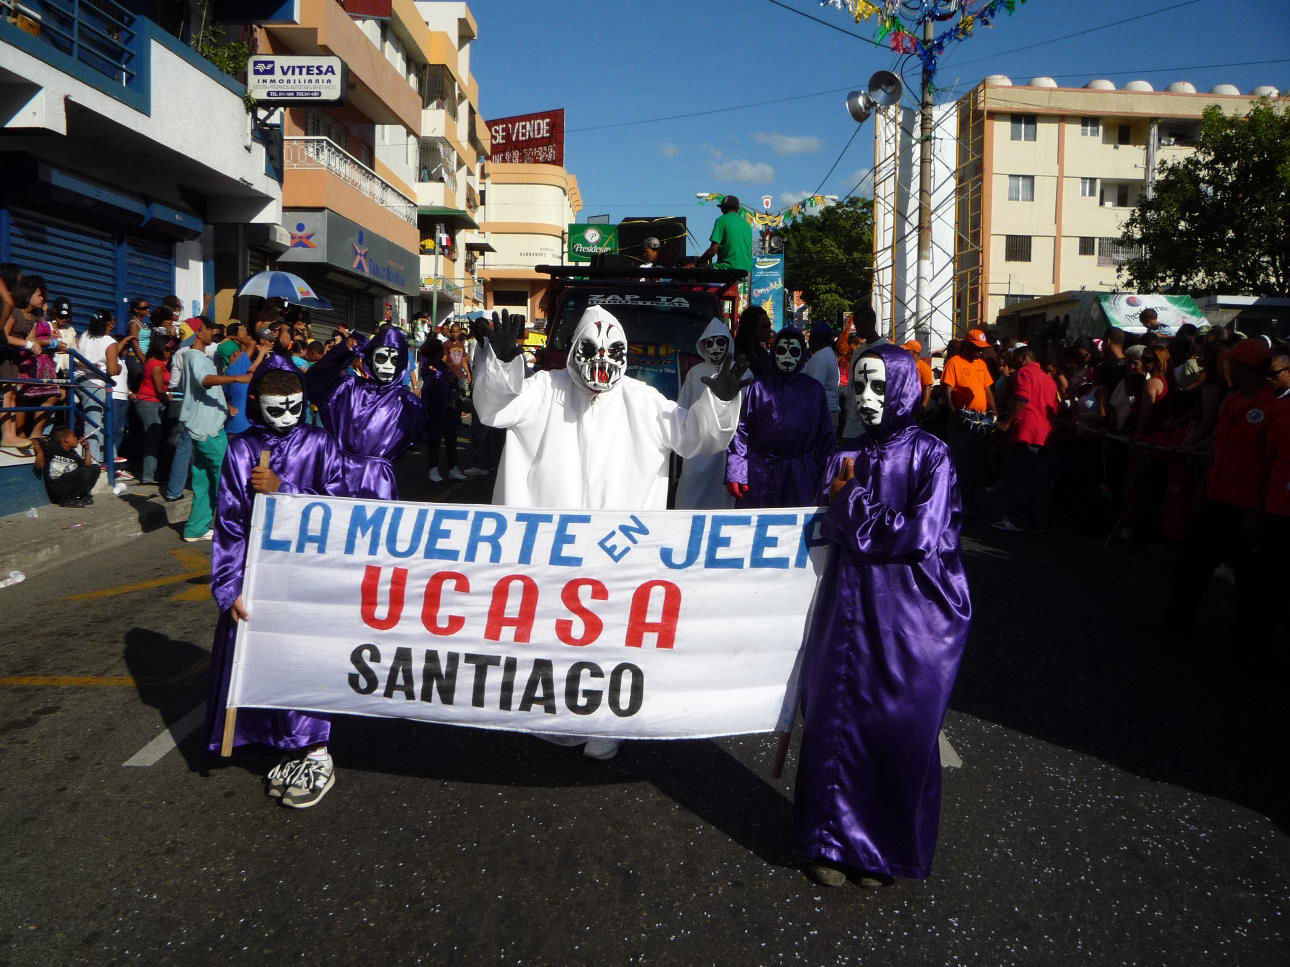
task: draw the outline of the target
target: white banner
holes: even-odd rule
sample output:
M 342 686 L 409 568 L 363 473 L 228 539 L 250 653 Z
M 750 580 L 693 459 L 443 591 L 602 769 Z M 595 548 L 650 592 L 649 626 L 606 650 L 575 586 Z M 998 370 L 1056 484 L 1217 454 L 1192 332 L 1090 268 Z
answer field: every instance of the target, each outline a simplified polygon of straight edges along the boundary
M 278 494 L 256 498 L 250 534 L 244 596 L 251 619 L 240 627 L 229 696 L 230 707 L 277 708 L 410 719 L 487 728 L 615 738 L 687 738 L 771 731 L 789 722 L 786 697 L 827 550 L 818 535 L 818 507 L 709 512 L 570 511 L 376 501 Z

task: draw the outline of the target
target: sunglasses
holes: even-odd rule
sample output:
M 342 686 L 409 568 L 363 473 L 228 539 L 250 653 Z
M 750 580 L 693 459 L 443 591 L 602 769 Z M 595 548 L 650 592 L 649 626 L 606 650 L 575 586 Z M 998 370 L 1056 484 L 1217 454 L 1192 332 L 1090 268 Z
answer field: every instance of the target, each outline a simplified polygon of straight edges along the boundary
M 1270 369 L 1270 376 L 1274 379 L 1278 376 L 1290 370 L 1290 366 L 1274 369 Z

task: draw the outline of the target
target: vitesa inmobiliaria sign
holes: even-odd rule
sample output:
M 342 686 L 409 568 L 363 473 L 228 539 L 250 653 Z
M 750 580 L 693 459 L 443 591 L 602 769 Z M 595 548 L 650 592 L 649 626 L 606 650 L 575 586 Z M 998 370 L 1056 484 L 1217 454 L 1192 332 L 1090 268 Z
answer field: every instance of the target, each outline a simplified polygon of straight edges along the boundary
M 321 103 L 336 104 L 345 101 L 347 80 L 344 62 L 338 56 L 256 55 L 249 58 L 247 72 L 247 92 L 257 102 L 283 105 L 299 103 Z

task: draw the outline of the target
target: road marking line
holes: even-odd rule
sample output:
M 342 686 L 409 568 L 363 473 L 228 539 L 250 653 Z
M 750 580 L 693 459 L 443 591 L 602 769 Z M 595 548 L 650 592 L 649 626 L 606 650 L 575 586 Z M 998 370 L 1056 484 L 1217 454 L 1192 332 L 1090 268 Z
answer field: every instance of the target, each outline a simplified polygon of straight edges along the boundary
M 0 677 L 0 686 L 29 686 L 62 687 L 104 686 L 112 687 L 143 686 L 170 686 L 181 685 L 198 676 L 209 665 L 209 656 L 204 655 L 174 675 L 160 678 L 136 679 L 130 676 L 14 676 Z
M 72 595 L 65 600 L 94 600 L 174 584 L 186 582 L 194 578 L 208 578 L 210 574 L 210 562 L 202 553 L 186 548 L 179 548 L 169 551 L 179 565 L 185 569 L 185 573 Z M 175 597 L 185 600 L 193 600 L 197 597 L 184 597 L 190 592 L 186 590 Z M 204 585 L 200 586 L 201 598 L 205 598 L 210 590 Z
M 941 764 L 943 767 L 960 768 L 963 766 L 963 761 L 951 744 L 943 731 L 938 734 L 938 740 Z
M 205 722 L 205 704 L 196 707 L 149 742 L 134 755 L 123 763 L 123 767 L 150 767 L 154 765 L 170 751 L 196 731 Z
M 0 677 L 0 685 L 9 686 L 45 686 L 66 687 L 89 686 L 132 686 L 136 684 L 135 679 L 129 676 L 92 677 L 88 676 L 11 676 L 9 677 Z

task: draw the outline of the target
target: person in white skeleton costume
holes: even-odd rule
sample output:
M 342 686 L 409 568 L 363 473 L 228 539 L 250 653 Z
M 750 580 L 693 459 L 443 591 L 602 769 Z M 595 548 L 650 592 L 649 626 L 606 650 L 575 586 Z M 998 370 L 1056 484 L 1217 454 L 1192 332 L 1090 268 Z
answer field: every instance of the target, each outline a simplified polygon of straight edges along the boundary
M 723 451 L 701 454 L 684 460 L 676 493 L 675 506 L 679 509 L 731 509 L 734 505 L 734 499 L 727 490 L 724 481 L 727 451 Z M 733 341 L 728 328 L 722 320 L 714 317 L 698 339 L 696 349 L 703 361 L 693 366 L 687 373 L 678 397 L 678 405 L 688 409 L 704 393 L 704 378 L 717 372 L 727 358 L 733 355 Z
M 740 410 L 740 385 L 732 353 L 702 381 L 707 388 L 686 408 L 668 400 L 653 387 L 626 375 L 628 340 L 621 323 L 603 307 L 593 305 L 585 310 L 574 332 L 565 370 L 541 371 L 527 378 L 521 353 L 508 327 L 476 322 L 472 330 L 481 343 L 472 395 L 476 410 L 484 424 L 509 430 L 493 495 L 495 505 L 576 509 L 662 510 L 666 506 L 669 455 L 674 452 L 684 459 L 725 451 L 734 433 Z M 611 758 L 617 751 L 618 741 L 597 739 L 586 741 L 585 753 L 594 758 Z M 581 744 L 585 740 L 549 737 L 563 744 Z

